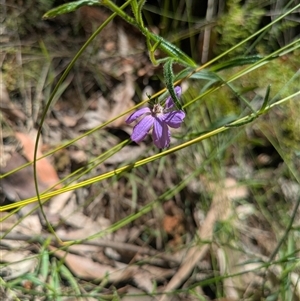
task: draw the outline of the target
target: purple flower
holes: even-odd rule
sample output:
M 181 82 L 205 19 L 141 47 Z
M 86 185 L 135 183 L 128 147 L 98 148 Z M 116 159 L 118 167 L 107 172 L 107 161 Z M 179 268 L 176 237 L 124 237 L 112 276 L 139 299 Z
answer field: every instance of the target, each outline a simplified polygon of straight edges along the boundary
M 141 142 L 146 136 L 148 132 L 152 129 L 152 135 L 154 143 L 158 148 L 162 149 L 168 147 L 170 143 L 170 131 L 168 127 L 175 128 L 179 128 L 185 117 L 185 113 L 181 110 L 177 110 L 174 103 L 173 99 L 169 96 L 166 100 L 164 107 L 160 104 L 155 104 L 152 109 L 145 107 L 140 109 L 136 111 L 132 114 L 126 119 L 126 123 L 129 124 L 136 120 L 143 115 L 142 119 L 136 124 L 131 135 L 131 139 L 137 143 Z M 174 91 L 179 98 L 181 94 L 181 88 L 177 86 Z

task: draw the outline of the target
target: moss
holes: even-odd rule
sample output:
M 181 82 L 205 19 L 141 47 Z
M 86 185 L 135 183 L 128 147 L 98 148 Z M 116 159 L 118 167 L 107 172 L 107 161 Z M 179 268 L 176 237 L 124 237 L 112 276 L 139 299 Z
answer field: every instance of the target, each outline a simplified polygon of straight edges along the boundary
M 217 49 L 216 54 L 219 54 L 225 51 L 234 46 L 254 33 L 258 28 L 261 18 L 264 14 L 264 10 L 255 5 L 254 7 L 255 1 L 250 1 L 247 5 L 241 6 L 241 0 L 229 0 L 227 4 L 228 10 L 223 16 L 218 19 L 217 23 L 216 30 L 219 34 L 219 39 L 217 43 Z M 244 45 L 233 51 L 228 55 L 231 57 L 245 53 L 249 46 L 249 44 L 244 44 Z
M 280 128 L 280 134 L 279 132 L 281 144 L 287 154 L 292 155 L 296 152 L 300 150 L 300 134 L 299 136 L 300 128 L 300 119 L 299 117 L 300 113 L 299 100 L 300 100 L 298 95 L 298 99 L 290 100 L 286 105 L 282 107 L 283 113 L 284 111 L 283 118 Z
M 20 68 L 14 68 L 16 67 L 12 64 L 10 64 L 10 61 L 7 61 L 3 64 L 2 69 L 3 81 L 5 84 L 5 86 L 9 92 L 16 89 L 18 85 L 17 76 L 14 75 L 19 74 L 20 74 L 21 70 Z

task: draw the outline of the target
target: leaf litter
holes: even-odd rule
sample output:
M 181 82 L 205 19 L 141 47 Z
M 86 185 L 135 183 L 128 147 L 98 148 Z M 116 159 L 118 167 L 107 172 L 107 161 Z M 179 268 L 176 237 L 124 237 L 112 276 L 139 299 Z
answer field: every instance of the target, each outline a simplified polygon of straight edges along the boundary
M 40 219 L 37 211 L 29 213 L 34 206 L 28 206 L 1 222 L 1 275 L 6 282 L 38 271 L 39 251 L 45 247 L 51 254 L 51 259 L 66 265 L 82 289 L 103 285 L 103 294 L 111 294 L 115 291 L 125 296 L 121 300 L 134 300 L 130 294 L 145 294 L 136 300 L 176 300 L 166 294 L 153 297 L 152 292 L 161 293 L 182 289 L 181 300 L 194 300 L 184 292 L 184 288 L 214 276 L 211 258 L 216 259 L 219 275 L 223 277 L 224 293 L 229 300 L 239 300 L 242 290 L 250 295 L 256 293 L 256 284 L 261 285 L 264 280 L 259 273 L 249 272 L 239 277 L 226 277 L 231 274 L 242 273 L 260 267 L 258 263 L 250 262 L 254 257 L 265 261 L 276 245 L 276 240 L 269 228 L 263 229 L 264 217 L 255 210 L 253 206 L 237 203 L 248 198 L 250 193 L 247 187 L 238 183 L 238 178 L 227 176 L 221 181 L 210 181 L 204 175 L 196 180 L 196 189 L 190 186 L 186 194 L 167 201 L 153 213 L 146 215 L 128 226 L 91 241 L 84 240 L 100 231 L 104 231 L 114 223 L 145 205 L 155 194 L 150 190 L 139 194 L 134 208 L 132 201 L 135 189 L 122 179 L 114 183 L 103 183 L 62 194 L 52 199 L 43 208 L 58 236 L 65 240 L 81 240 L 78 243 L 62 248 L 49 233 Z M 74 80 L 54 105 L 46 119 L 43 137 L 45 144 L 39 144 L 38 157 L 46 150 L 50 150 L 85 131 L 89 130 L 131 108 L 137 99 L 136 91 L 137 83 L 145 89 L 139 82 L 149 83 L 154 70 L 147 57 L 141 37 L 135 32 L 128 31 L 125 24 L 119 21 L 109 25 L 94 46 L 98 53 L 93 58 L 101 73 L 97 75 L 91 66 L 83 68 L 79 74 L 75 72 L 72 77 L 83 84 L 77 86 Z M 58 159 L 62 157 L 62 153 L 54 154 L 52 162 L 47 158 L 36 161 L 40 192 L 56 185 L 61 178 L 80 168 L 86 168 L 89 160 L 108 149 L 130 133 L 122 116 L 101 133 L 87 137 L 63 150 L 66 160 L 58 165 Z M 4 145 L 6 162 L 1 167 L 1 175 L 32 161 L 35 139 L 24 131 L 26 119 L 21 108 L 25 103 L 11 100 L 5 91 L 5 102 L 1 101 L 1 109 L 16 138 L 15 144 L 21 144 L 21 148 Z M 5 204 L 22 200 L 35 196 L 32 167 L 29 166 L 1 180 L 1 202 Z M 131 162 L 149 154 L 149 139 L 139 146 L 129 145 L 81 178 L 84 179 L 114 169 L 124 162 Z M 79 19 L 87 36 L 108 14 L 103 10 L 86 7 L 81 9 Z M 229 239 L 223 243 L 215 238 L 215 228 L 230 222 L 233 233 L 238 233 L 240 248 L 244 245 L 247 251 L 232 247 Z M 186 207 L 182 205 L 192 194 L 195 198 L 191 203 L 196 204 L 203 194 L 210 194 L 211 204 L 204 213 L 195 205 L 193 211 L 193 225 L 187 225 Z M 177 180 L 171 168 L 155 176 L 151 183 L 157 194 L 162 193 L 166 182 L 171 187 Z M 296 296 L 300 296 L 299 277 L 295 272 L 290 275 Z M 72 41 L 67 40 L 63 48 L 71 58 L 74 53 Z M 282 271 L 281 266 L 273 265 L 272 275 L 278 282 Z M 279 183 L 287 197 L 292 189 L 287 188 L 291 183 L 283 180 Z M 209 300 L 205 288 L 198 288 L 198 294 Z M 295 200 L 299 185 L 294 184 L 291 199 Z M 17 292 L 21 298 L 27 295 L 25 290 Z M 158 165 L 145 170 L 150 175 Z M 145 178 L 145 174 L 139 173 L 141 183 Z M 70 28 L 65 25 L 65 30 L 70 33 Z M 139 189 L 143 189 L 144 185 L 138 183 Z M 99 92 L 101 86 L 108 87 Z M 5 211 L 3 218 L 10 213 Z M 6 91 L 2 83 L 1 90 Z

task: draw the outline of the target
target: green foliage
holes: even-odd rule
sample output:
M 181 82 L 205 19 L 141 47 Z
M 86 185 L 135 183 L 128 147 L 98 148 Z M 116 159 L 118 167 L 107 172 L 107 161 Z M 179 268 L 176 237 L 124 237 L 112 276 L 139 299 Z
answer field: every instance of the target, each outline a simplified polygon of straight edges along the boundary
M 165 63 L 164 68 L 164 75 L 166 86 L 170 94 L 170 95 L 174 101 L 177 108 L 177 109 L 181 109 L 182 107 L 179 100 L 176 95 L 173 84 L 174 82 L 174 76 L 172 68 L 173 62 L 173 60 L 169 60 Z
M 258 26 L 265 11 L 259 7 L 260 1 L 255 0 L 250 2 L 244 5 L 241 4 L 241 0 L 228 0 L 227 3 L 228 11 L 222 16 L 218 19 L 216 29 L 219 35 L 217 42 L 217 54 L 221 53 L 232 47 L 248 37 L 254 33 L 258 28 Z M 230 57 L 234 57 L 237 55 L 242 55 L 248 51 L 249 44 L 244 44 L 243 46 L 235 50 L 230 53 Z
M 216 220 L 212 234 L 213 247 L 210 254 L 215 264 L 211 269 L 218 270 L 217 257 L 213 250 L 216 246 L 225 259 L 232 259 L 238 256 L 248 255 L 248 246 L 243 250 L 243 226 L 248 227 L 252 223 L 235 216 L 244 212 L 234 212 L 227 221 L 217 220 L 228 208 L 231 188 L 220 192 L 214 189 L 216 183 L 225 181 L 234 171 L 231 167 L 243 170 L 235 178 L 247 187 L 249 198 L 230 202 L 233 212 L 238 205 L 251 205 L 256 216 L 251 211 L 251 218 L 259 217 L 261 225 L 273 230 L 276 246 L 270 253 L 270 261 L 261 265 L 263 270 L 269 265 L 282 267 L 282 282 L 274 287 L 268 297 L 292 300 L 289 277 L 298 264 L 295 252 L 299 248 L 296 231 L 291 230 L 300 201 L 292 201 L 298 206 L 292 206 L 278 190 L 279 177 L 288 176 L 300 182 L 293 160 L 299 148 L 299 67 L 300 63 L 299 40 L 283 47 L 267 56 L 257 55 L 245 55 L 252 40 L 248 41 L 249 36 L 257 33 L 258 25 L 264 13 L 258 0 L 246 1 L 243 6 L 241 0 L 229 0 L 227 13 L 218 20 L 220 56 L 210 61 L 204 66 L 198 66 L 196 62 L 175 45 L 146 27 L 143 20 L 143 10 L 144 0 L 132 0 L 119 7 L 112 1 L 86 1 L 82 0 L 64 4 L 49 11 L 44 17 L 49 18 L 74 11 L 83 6 L 103 4 L 113 12 L 90 37 L 69 63 L 67 67 L 59 61 L 58 73 L 61 77 L 56 84 L 54 76 L 49 76 L 49 83 L 45 79 L 45 87 L 56 85 L 40 116 L 38 129 L 40 135 L 51 106 L 69 84 L 67 77 L 78 59 L 92 42 L 117 15 L 143 35 L 152 64 L 161 66 L 154 71 L 163 70 L 165 88 L 149 99 L 153 100 L 160 96 L 163 100 L 170 94 L 180 109 L 181 105 L 174 91 L 174 85 L 181 85 L 184 91 L 183 100 L 187 118 L 183 129 L 177 129 L 171 147 L 157 152 L 146 143 L 143 152 L 134 159 L 130 158 L 117 163 L 102 171 L 105 161 L 114 155 L 118 156 L 125 146 L 134 150 L 140 147 L 128 145 L 131 139 L 108 136 L 103 128 L 131 111 L 119 112 L 109 120 L 92 129 L 69 140 L 47 154 L 52 154 L 75 143 L 82 138 L 89 139 L 96 131 L 99 136 L 93 136 L 91 151 L 95 157 L 89 159 L 85 166 L 66 176 L 62 181 L 65 186 L 16 203 L 0 206 L 3 212 L 38 201 L 52 237 L 43 244 L 42 240 L 36 241 L 37 254 L 39 265 L 25 275 L 14 281 L 0 281 L 3 287 L 21 292 L 22 297 L 32 295 L 43 296 L 49 300 L 64 300 L 63 296 L 71 295 L 78 296 L 85 292 L 88 297 L 102 298 L 101 294 L 108 286 L 113 295 L 103 297 L 119 300 L 119 291 L 111 288 L 109 274 L 103 278 L 102 283 L 80 282 L 71 272 L 62 258 L 57 260 L 51 252 L 52 239 L 56 234 L 44 211 L 42 202 L 64 192 L 87 187 L 91 194 L 85 199 L 78 195 L 78 210 L 87 205 L 86 199 L 96 198 L 93 189 L 96 185 L 101 192 L 99 198 L 112 192 L 110 211 L 114 210 L 114 198 L 119 196 L 116 207 L 127 206 L 104 230 L 95 229 L 80 240 L 66 242 L 56 246 L 66 251 L 69 244 L 73 246 L 90 240 L 102 238 L 132 224 L 141 226 L 139 243 L 153 251 L 156 240 L 159 251 L 172 249 L 168 244 L 168 236 L 160 226 L 164 205 L 171 200 L 176 204 L 173 214 L 182 213 L 182 219 L 191 229 L 182 235 L 180 248 L 184 248 L 196 242 L 199 247 L 210 242 L 197 239 L 197 234 L 203 225 L 201 219 L 195 227 L 194 217 L 201 209 L 204 214 L 211 208 L 212 199 L 226 192 L 226 202 L 212 208 Z M 24 55 L 31 51 L 30 47 L 22 47 L 22 54 L 29 61 L 14 65 L 14 58 L 8 56 L 3 66 L 4 78 L 10 91 L 18 86 L 17 78 L 21 70 L 24 82 L 38 82 L 40 61 L 31 62 L 30 57 Z M 272 174 L 260 179 L 260 174 L 268 171 L 267 167 L 256 164 L 259 159 L 254 148 L 270 145 L 279 152 L 280 164 L 272 169 Z M 221 281 L 227 278 L 236 278 L 238 271 L 228 269 L 224 275 L 215 270 L 199 285 L 211 285 L 217 292 L 215 297 L 223 297 L 226 293 Z M 195 294 L 200 301 L 203 297 L 200 290 L 196 291 L 192 276 L 184 286 L 186 295 Z M 42 61 L 51 64 L 46 48 L 40 47 Z M 278 22 L 278 27 L 272 28 L 281 32 L 292 24 Z M 28 291 L 21 285 L 24 280 L 30 280 L 34 288 Z M 40 1 L 39 10 L 50 7 L 52 2 Z M 159 281 L 148 294 L 161 292 Z M 266 52 L 261 43 L 256 45 L 259 53 Z M 144 264 L 134 259 L 130 263 L 132 267 Z M 163 51 L 163 59 L 157 59 L 157 49 Z M 274 108 L 290 99 L 294 99 L 279 109 Z M 106 138 L 114 142 L 102 148 Z M 261 29 L 263 34 L 268 33 L 272 26 Z M 172 294 L 180 296 L 180 290 L 172 289 Z M 247 166 L 251 169 L 250 177 L 245 176 Z M 285 163 L 286 167 L 285 175 L 280 169 Z M 154 256 L 139 257 L 151 261 Z M 237 268 L 237 261 L 232 263 L 232 268 Z M 124 182 L 123 191 L 117 187 Z M 131 6 L 131 12 L 125 9 L 126 5 Z M 147 99 L 130 110 L 146 103 Z M 286 237 L 289 241 L 290 248 L 286 247 Z M 36 165 L 37 147 L 33 164 Z M 295 207 L 292 218 L 289 213 Z M 259 255 L 256 260 L 265 261 Z M 79 148 L 86 142 L 74 146 Z M 243 266 L 247 262 L 239 263 L 239 267 Z M 276 255 L 280 258 L 274 263 Z M 18 74 L 8 75 L 14 71 Z M 248 123 L 253 121 L 253 127 Z
M 83 6 L 89 6 L 100 5 L 102 1 L 98 0 L 78 0 L 80 1 L 69 2 L 57 7 L 50 10 L 46 13 L 43 16 L 44 19 L 53 18 L 59 15 L 60 15 L 72 12 L 78 9 Z

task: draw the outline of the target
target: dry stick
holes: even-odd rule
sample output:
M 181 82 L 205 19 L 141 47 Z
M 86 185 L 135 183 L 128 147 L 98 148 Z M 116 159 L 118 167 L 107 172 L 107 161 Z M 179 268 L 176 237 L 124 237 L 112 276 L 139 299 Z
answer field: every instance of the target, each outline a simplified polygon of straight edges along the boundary
M 205 28 L 204 32 L 203 41 L 202 54 L 201 63 L 204 64 L 208 61 L 209 52 L 211 36 L 212 26 L 211 24 L 212 22 L 215 10 L 215 1 L 213 0 L 208 0 L 207 7 L 206 16 L 206 20 L 208 24 Z
M 214 190 L 217 192 L 213 198 L 212 203 L 202 226 L 199 231 L 199 237 L 203 243 L 193 247 L 189 249 L 186 258 L 181 265 L 177 273 L 173 277 L 167 285 L 164 291 L 165 294 L 158 301 L 165 301 L 170 300 L 171 297 L 167 295 L 180 286 L 187 278 L 191 273 L 193 269 L 197 264 L 205 255 L 209 249 L 210 246 L 209 241 L 212 241 L 213 235 L 213 231 L 215 223 L 220 220 L 223 220 L 229 217 L 231 212 L 231 202 L 227 195 L 226 190 L 222 188 Z
M 155 250 L 152 250 L 146 247 L 142 247 L 131 244 L 120 242 L 109 241 L 105 240 L 97 241 L 98 242 L 80 240 L 76 242 L 76 245 L 80 245 L 80 244 L 84 245 L 88 245 L 102 247 L 106 247 L 122 251 L 127 251 L 135 253 L 138 253 L 142 255 L 155 256 L 160 258 L 166 261 L 179 264 L 179 262 L 174 256 L 170 256 L 161 253 Z M 10 240 L 17 240 L 35 242 L 39 242 L 41 243 L 51 237 L 51 243 L 57 245 L 56 239 L 50 235 L 37 235 L 33 236 L 17 233 L 10 233 L 5 236 L 5 239 Z M 70 239 L 66 237 L 62 237 L 62 241 L 66 241 Z M 5 232 L 0 232 L 0 238 L 4 233 Z M 75 244 L 69 245 L 70 246 L 75 245 Z
M 231 199 L 229 198 L 225 189 L 221 187 L 217 187 L 213 189 L 215 193 L 213 200 L 202 227 L 199 230 L 199 237 L 203 243 L 202 245 L 195 246 L 189 249 L 186 258 L 182 263 L 179 269 L 167 285 L 164 291 L 164 295 L 158 301 L 167 301 L 172 298 L 168 295 L 176 289 L 185 281 L 199 261 L 204 257 L 209 248 L 209 242 L 212 241 L 214 225 L 215 225 L 217 221 L 226 220 L 231 215 L 232 209 L 231 204 Z M 290 275 L 295 290 L 295 294 L 300 298 L 300 276 L 293 272 Z M 271 268 L 275 276 L 279 279 L 282 274 L 282 269 L 280 265 L 276 265 Z M 292 218 L 293 222 L 295 217 L 294 215 L 300 205 L 300 199 L 299 199 Z M 265 262 L 270 262 L 270 258 L 259 255 Z M 291 228 L 292 221 L 289 226 Z

